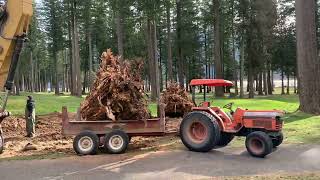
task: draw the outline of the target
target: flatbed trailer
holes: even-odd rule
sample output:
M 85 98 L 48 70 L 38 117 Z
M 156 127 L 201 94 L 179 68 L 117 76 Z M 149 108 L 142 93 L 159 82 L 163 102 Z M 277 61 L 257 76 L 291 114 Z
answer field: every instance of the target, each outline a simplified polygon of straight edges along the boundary
M 67 107 L 62 107 L 62 134 L 68 136 L 75 136 L 73 143 L 73 147 L 76 153 L 80 155 L 96 154 L 99 147 L 105 148 L 109 153 L 116 154 L 123 153 L 125 152 L 130 141 L 131 137 L 140 136 L 162 136 L 166 135 L 166 123 L 165 114 L 163 108 L 158 108 L 160 109 L 159 118 L 148 119 L 144 120 L 122 120 L 114 122 L 110 120 L 96 121 L 86 121 L 82 120 L 79 112 L 77 113 L 76 118 L 72 119 L 69 118 Z

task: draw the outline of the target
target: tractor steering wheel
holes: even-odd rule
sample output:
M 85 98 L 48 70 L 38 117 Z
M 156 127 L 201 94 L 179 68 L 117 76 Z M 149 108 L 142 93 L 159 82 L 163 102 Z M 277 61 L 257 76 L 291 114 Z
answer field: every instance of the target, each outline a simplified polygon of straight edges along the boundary
M 234 102 L 230 102 L 232 103 L 229 103 L 222 107 L 229 110 L 232 112 L 233 112 L 232 108 L 234 104 Z

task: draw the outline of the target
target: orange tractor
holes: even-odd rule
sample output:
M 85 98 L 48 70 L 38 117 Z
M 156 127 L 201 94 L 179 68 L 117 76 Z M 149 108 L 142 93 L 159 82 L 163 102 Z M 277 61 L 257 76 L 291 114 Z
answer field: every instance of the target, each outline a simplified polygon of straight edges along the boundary
M 283 140 L 283 135 L 282 131 L 283 121 L 281 118 L 284 113 L 283 111 L 273 110 L 267 110 L 259 111 L 237 108 L 234 112 L 232 107 L 234 103 L 230 103 L 224 106 L 223 109 L 228 109 L 230 113 L 225 112 L 224 110 L 218 107 L 211 107 L 209 102 L 206 102 L 206 94 L 204 94 L 205 101 L 198 107 L 194 107 L 190 113 L 184 117 L 180 127 L 180 134 L 183 144 L 190 150 L 198 152 L 207 152 L 215 148 L 223 147 L 229 144 L 235 136 L 245 136 L 246 140 L 245 144 L 248 152 L 255 157 L 264 157 L 272 152 L 273 149 L 281 144 Z M 191 81 L 193 102 L 195 102 L 195 86 L 214 87 L 221 86 L 225 87 L 229 86 L 233 86 L 233 83 L 229 81 L 220 79 L 196 79 Z

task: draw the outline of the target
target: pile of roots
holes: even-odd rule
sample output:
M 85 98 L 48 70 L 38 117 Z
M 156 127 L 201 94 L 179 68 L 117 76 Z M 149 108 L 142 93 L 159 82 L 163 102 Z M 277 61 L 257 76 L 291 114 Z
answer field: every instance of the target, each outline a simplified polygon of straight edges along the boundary
M 194 104 L 190 98 L 188 92 L 177 83 L 171 82 L 163 93 L 161 99 L 161 103 L 165 104 L 165 110 L 166 116 L 171 117 L 183 117 L 183 116 L 191 111 Z
M 110 49 L 102 54 L 100 68 L 96 75 L 96 79 L 93 84 L 90 94 L 86 97 L 85 101 L 81 105 L 81 115 L 83 120 L 91 121 L 104 120 L 110 120 L 114 121 L 123 120 L 144 120 L 150 117 L 146 100 L 144 99 L 143 82 L 141 78 L 141 73 L 143 69 L 143 65 L 142 61 L 120 61 L 119 57 L 113 55 Z

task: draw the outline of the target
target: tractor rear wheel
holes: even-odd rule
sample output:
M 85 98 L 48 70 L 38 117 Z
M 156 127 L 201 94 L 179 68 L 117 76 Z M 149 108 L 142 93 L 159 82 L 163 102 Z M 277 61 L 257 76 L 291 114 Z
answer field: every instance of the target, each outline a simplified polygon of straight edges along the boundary
M 258 131 L 257 131 L 249 134 L 246 139 L 246 146 L 247 150 L 252 156 L 257 157 L 263 158 L 267 155 L 271 153 L 272 151 L 273 146 L 271 138 L 264 132 Z
M 180 126 L 180 136 L 183 143 L 189 150 L 199 152 L 207 152 L 211 150 L 216 146 L 220 139 L 220 128 L 218 123 L 213 116 L 208 113 L 204 112 L 191 112 L 184 118 Z
M 4 139 L 2 134 L 0 132 L 0 154 L 2 154 L 4 149 Z
M 217 144 L 217 146 L 222 147 L 224 147 L 228 145 L 234 138 L 235 137 L 234 134 L 233 134 L 222 132 L 221 135 L 220 140 Z
M 277 137 L 276 135 L 276 138 L 272 140 L 273 146 L 274 148 L 280 146 L 278 145 L 282 144 L 283 140 L 284 136 L 283 138 L 283 134 L 281 131 Z

